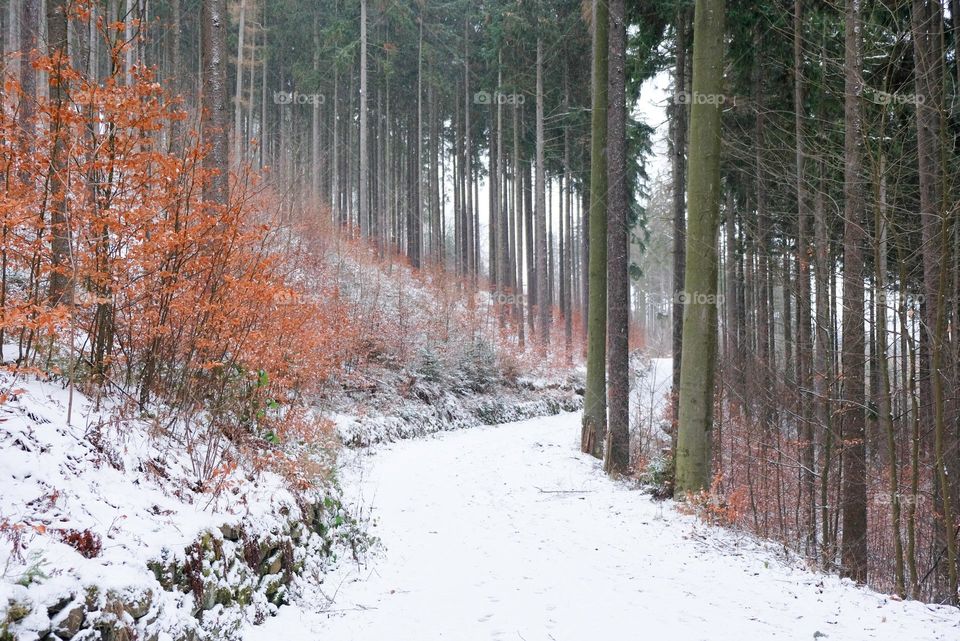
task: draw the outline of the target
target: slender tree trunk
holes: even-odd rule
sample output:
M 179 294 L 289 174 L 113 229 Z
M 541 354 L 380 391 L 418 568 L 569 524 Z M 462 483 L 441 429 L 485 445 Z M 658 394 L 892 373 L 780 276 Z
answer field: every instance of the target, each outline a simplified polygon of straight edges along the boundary
M 124 40 L 128 45 L 123 53 L 123 58 L 124 82 L 126 86 L 131 86 L 133 81 L 132 72 L 134 64 L 134 24 L 135 14 L 133 6 L 133 0 L 126 0 L 123 18 L 124 30 Z
M 923 324 L 920 353 L 921 410 L 924 414 L 923 423 L 934 425 L 935 472 L 934 481 L 936 494 L 943 507 L 941 517 L 936 526 L 937 547 L 947 552 L 946 573 L 938 568 L 939 575 L 947 581 L 944 593 L 951 603 L 957 603 L 957 559 L 955 527 L 952 518 L 953 507 L 952 484 L 943 455 L 947 419 L 942 394 L 945 383 L 945 372 L 941 369 L 942 355 L 950 350 L 940 339 L 945 337 L 945 273 L 949 262 L 949 241 L 940 235 L 950 236 L 944 213 L 943 168 L 943 61 L 942 50 L 943 36 L 942 7 L 937 0 L 913 0 L 911 22 L 915 64 L 915 92 L 924 99 L 918 100 L 916 109 L 923 275 L 925 300 L 921 308 Z
M 817 507 L 814 433 L 810 391 L 814 388 L 809 360 L 811 348 L 810 261 L 813 250 L 809 243 L 810 203 L 806 180 L 806 165 L 803 59 L 804 0 L 794 0 L 794 98 L 796 153 L 796 182 L 798 213 L 797 259 L 798 263 L 798 330 L 797 363 L 799 377 L 800 432 L 802 444 L 802 464 L 801 485 L 807 504 L 804 509 L 806 514 L 806 548 L 809 555 L 817 554 Z
M 263 47 L 264 53 L 261 68 L 260 140 L 258 152 L 258 163 L 259 169 L 263 169 L 267 163 L 267 152 L 266 148 L 268 143 L 267 133 L 268 127 L 267 88 L 268 42 L 267 20 L 268 0 L 264 0 L 262 8 L 262 12 Z
M 536 59 L 536 228 L 536 256 L 538 287 L 538 297 L 537 301 L 539 332 L 538 336 L 540 352 L 545 355 L 550 342 L 550 320 L 551 313 L 547 288 L 552 284 L 548 281 L 547 258 L 546 197 L 544 145 L 543 62 L 543 49 L 542 40 L 538 37 Z
M 313 206 L 318 206 L 320 202 L 322 168 L 321 145 L 321 110 L 319 101 L 314 101 L 311 110 L 311 164 L 309 169 L 311 180 L 311 197 L 313 201 Z M 313 42 L 314 46 L 313 65 L 313 71 L 315 75 L 319 75 L 320 54 L 319 15 L 315 15 L 313 23 Z
M 563 268 L 562 286 L 565 294 L 561 296 L 563 304 L 565 351 L 568 364 L 573 362 L 573 327 L 572 320 L 573 308 L 572 297 L 573 271 L 574 263 L 573 256 L 574 252 L 572 228 L 573 224 L 572 207 L 572 174 L 570 168 L 570 150 L 569 127 L 564 127 L 564 177 L 566 186 L 565 199 L 566 220 L 564 246 L 566 252 L 562 252 Z M 567 89 L 565 75 L 565 111 L 569 111 L 569 95 Z
M 257 44 L 256 40 L 257 32 L 254 28 L 250 45 L 251 52 L 250 57 L 247 89 L 246 122 L 243 128 L 244 134 L 243 145 L 246 149 L 245 161 L 252 162 L 250 155 L 250 143 L 254 136 L 255 129 L 254 124 L 255 85 L 258 66 L 256 61 L 257 51 Z M 319 199 L 319 191 L 317 196 Z
M 332 170 L 331 207 L 334 221 L 338 225 L 343 225 L 344 221 L 342 215 L 340 204 L 340 162 L 339 155 L 340 141 L 338 121 L 339 111 L 339 73 L 335 68 L 334 73 L 333 95 L 331 115 L 332 121 L 332 139 L 331 143 L 332 153 L 332 160 L 331 164 Z
M 629 431 L 629 336 L 628 225 L 628 210 L 629 197 L 626 179 L 626 113 L 625 68 L 626 37 L 624 0 L 610 0 L 609 5 L 609 87 L 607 164 L 608 170 L 607 244 L 608 250 L 607 294 L 608 315 L 607 322 L 608 354 L 607 358 L 609 419 L 608 423 L 609 445 L 606 450 L 605 468 L 608 472 L 625 473 L 630 464 Z
M 234 147 L 233 152 L 235 162 L 240 163 L 244 143 L 242 131 L 242 110 L 244 49 L 246 6 L 246 0 L 240 0 L 240 7 L 238 35 L 236 75 L 236 87 L 234 103 Z
M 498 214 L 497 237 L 497 258 L 498 274 L 497 279 L 503 291 L 508 291 L 511 286 L 510 270 L 510 252 L 508 210 L 506 202 L 506 183 L 504 179 L 505 174 L 503 122 L 503 111 L 501 101 L 497 99 L 496 114 L 496 150 L 495 150 L 497 170 L 491 178 L 492 182 L 497 184 L 497 210 Z M 498 78 L 497 83 L 498 91 L 502 83 L 502 77 L 501 64 L 502 52 L 498 52 Z M 505 315 L 501 313 L 500 318 L 502 324 L 505 320 Z
M 523 232 L 523 209 L 522 166 L 520 158 L 519 144 L 520 134 L 518 107 L 515 103 L 512 110 L 513 146 L 513 181 L 515 240 L 516 254 L 517 294 L 516 318 L 519 348 L 523 351 L 526 342 L 524 312 L 525 307 L 524 284 L 524 257 Z
M 498 246 L 498 230 L 500 223 L 499 198 L 499 182 L 497 178 L 499 171 L 497 150 L 498 144 L 497 116 L 498 106 L 495 101 L 490 103 L 490 128 L 488 154 L 488 230 L 487 247 L 488 261 L 488 277 L 492 290 L 497 290 L 501 285 L 499 265 Z
M 875 216 L 875 277 L 876 281 L 875 322 L 877 330 L 876 350 L 876 361 L 879 371 L 879 390 L 878 403 L 879 417 L 885 434 L 888 453 L 889 494 L 891 507 L 891 521 L 894 550 L 895 588 L 897 594 L 902 597 L 906 597 L 903 549 L 901 530 L 901 512 L 898 462 L 896 436 L 891 405 L 889 368 L 887 350 L 887 287 L 886 283 L 887 269 L 887 206 L 885 164 L 881 156 L 879 171 L 880 175 L 878 205 Z
M 52 59 L 52 67 L 48 73 L 49 95 L 55 111 L 50 125 L 53 138 L 49 180 L 51 243 L 51 270 L 48 298 L 52 304 L 73 305 L 73 263 L 71 253 L 71 233 L 69 228 L 67 189 L 70 183 L 67 173 L 69 169 L 64 128 L 68 126 L 63 117 L 68 91 L 67 69 L 68 65 L 68 46 L 67 42 L 68 4 L 67 0 L 47 0 L 47 35 L 49 55 Z
M 672 387 L 671 396 L 672 410 L 671 451 L 676 452 L 677 426 L 679 418 L 679 395 L 684 305 L 681 300 L 684 286 L 685 251 L 686 237 L 686 142 L 688 127 L 686 101 L 678 98 L 687 91 L 687 40 L 689 9 L 685 7 L 677 12 L 676 20 L 674 85 L 676 96 L 671 106 L 672 112 L 671 163 L 673 230 L 673 282 L 672 327 Z
M 465 233 L 464 237 L 466 260 L 466 270 L 471 278 L 471 282 L 475 283 L 477 266 L 475 261 L 474 244 L 473 182 L 472 165 L 470 102 L 472 98 L 470 90 L 469 27 L 468 19 L 464 18 L 464 166 L 466 206 L 465 211 Z
M 360 20 L 360 79 L 359 124 L 359 167 L 358 212 L 360 232 L 362 237 L 370 236 L 370 216 L 368 138 L 368 113 L 367 50 L 367 0 L 360 0 L 361 15 Z
M 229 198 L 227 120 L 226 45 L 226 29 L 227 17 L 225 0 L 202 0 L 202 29 L 203 91 L 202 95 L 203 113 L 201 130 L 205 144 L 209 146 L 209 151 L 203 161 L 204 168 L 214 172 L 204 187 L 204 199 L 225 205 Z
M 35 113 L 35 104 L 38 96 L 37 75 L 32 63 L 38 55 L 38 35 L 40 23 L 40 0 L 24 0 L 20 6 L 19 43 L 22 55 L 19 67 L 19 76 L 22 98 L 18 114 L 18 125 L 23 138 L 22 143 L 26 151 L 33 148 L 34 132 L 34 125 L 32 121 Z
M 815 282 L 816 290 L 815 313 L 816 338 L 814 348 L 814 390 L 816 422 L 821 431 L 822 462 L 820 466 L 820 489 L 819 493 L 821 534 L 821 557 L 828 568 L 833 562 L 833 549 L 830 534 L 830 518 L 829 484 L 833 435 L 832 405 L 833 353 L 832 325 L 830 312 L 831 286 L 833 279 L 833 270 L 830 258 L 830 243 L 828 214 L 825 201 L 823 160 L 818 160 L 817 165 L 819 184 L 815 196 L 814 210 L 815 238 Z
M 436 92 L 431 84 L 428 90 L 428 107 L 430 123 L 430 146 L 429 150 L 430 162 L 429 188 L 431 236 L 431 250 L 433 263 L 441 266 L 444 253 L 440 188 L 440 181 L 438 177 L 438 162 L 440 155 L 439 132 L 439 121 L 440 117 L 437 112 L 436 97 Z
M 864 373 L 864 213 L 861 179 L 861 114 L 859 101 L 862 94 L 861 61 L 860 0 L 847 0 L 845 13 L 844 188 L 844 239 L 842 365 L 842 412 L 844 444 L 842 473 L 843 479 L 841 561 L 843 574 L 862 583 L 867 579 L 867 515 L 865 469 L 865 410 L 866 405 Z
M 524 224 L 525 232 L 525 243 L 527 258 L 527 278 L 529 294 L 527 312 L 528 332 L 531 342 L 536 342 L 536 330 L 535 326 L 536 314 L 536 308 L 538 304 L 539 286 L 535 257 L 533 187 L 533 162 L 527 161 L 522 172 L 523 179 Z
M 589 268 L 589 293 L 587 339 L 587 369 L 581 442 L 581 450 L 599 458 L 603 456 L 603 445 L 606 434 L 606 329 L 607 295 L 606 272 L 607 267 L 606 180 L 608 49 L 609 14 L 607 2 L 598 0 L 594 4 L 593 27 L 593 81 L 591 139 Z

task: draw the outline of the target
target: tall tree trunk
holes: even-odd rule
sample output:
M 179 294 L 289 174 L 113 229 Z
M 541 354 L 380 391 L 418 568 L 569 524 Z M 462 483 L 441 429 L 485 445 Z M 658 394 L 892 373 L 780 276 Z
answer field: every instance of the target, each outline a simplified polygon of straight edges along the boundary
M 541 353 L 545 355 L 550 341 L 550 322 L 551 312 L 547 290 L 551 284 L 548 280 L 547 261 L 546 197 L 544 144 L 543 48 L 542 39 L 538 38 L 537 42 L 536 65 L 536 225 L 536 256 L 538 287 L 538 296 L 537 301 L 539 332 L 538 338 Z
M 124 67 L 124 82 L 126 86 L 132 85 L 133 79 L 132 72 L 134 64 L 134 53 L 135 49 L 134 36 L 134 22 L 136 15 L 133 6 L 133 0 L 126 0 L 123 18 L 124 30 L 124 41 L 127 45 L 123 53 Z
M 816 423 L 820 429 L 822 457 L 819 494 L 821 533 L 821 557 L 828 568 L 833 562 L 833 543 L 830 536 L 830 518 L 829 484 L 833 434 L 833 415 L 831 399 L 833 395 L 833 336 L 830 310 L 831 284 L 834 280 L 831 258 L 828 212 L 826 204 L 824 160 L 820 158 L 817 162 L 818 185 L 814 199 L 815 272 L 814 277 L 816 290 L 815 309 L 815 328 L 813 387 L 814 391 Z
M 891 521 L 894 551 L 894 572 L 896 593 L 901 597 L 906 597 L 903 546 L 901 531 L 901 513 L 897 443 L 891 404 L 889 367 L 887 349 L 887 242 L 887 206 L 886 181 L 884 157 L 881 156 L 879 171 L 879 192 L 875 217 L 874 255 L 876 289 L 875 318 L 877 337 L 875 347 L 876 361 L 879 371 L 879 388 L 878 405 L 879 417 L 885 435 L 888 452 L 889 493 L 891 508 Z
M 501 102 L 498 98 L 496 110 L 496 148 L 497 170 L 490 180 L 497 184 L 497 209 L 498 213 L 497 238 L 497 255 L 498 275 L 497 279 L 503 291 L 508 291 L 511 286 L 510 238 L 508 214 L 509 207 L 506 203 L 506 190 L 504 153 L 503 110 Z M 502 83 L 501 66 L 502 52 L 498 52 L 498 78 L 497 83 L 498 91 Z M 501 314 L 501 323 L 505 322 L 505 316 Z
M 688 189 L 689 219 L 687 232 L 684 289 L 685 302 L 679 410 L 678 441 L 676 456 L 676 491 L 681 492 L 696 492 L 709 487 L 711 480 L 711 451 L 714 387 L 717 341 L 717 240 L 720 194 L 721 100 L 704 101 L 694 100 L 691 109 L 690 140 L 689 179 Z M 695 7 L 694 28 L 692 94 L 698 96 L 720 96 L 722 88 L 725 14 L 723 0 L 697 0 Z
M 535 259 L 533 189 L 533 162 L 527 161 L 523 166 L 522 176 L 523 180 L 523 211 L 525 238 L 525 246 L 527 258 L 527 277 L 528 289 L 527 326 L 531 342 L 536 342 L 535 325 L 536 310 L 539 288 Z
M 610 0 L 609 5 L 609 87 L 607 164 L 608 168 L 607 245 L 608 250 L 607 295 L 608 312 L 607 327 L 608 349 L 607 363 L 608 381 L 608 445 L 605 455 L 605 468 L 608 472 L 625 473 L 629 467 L 629 336 L 628 225 L 628 210 L 629 197 L 626 179 L 626 109 L 625 74 L 626 30 L 624 20 L 624 0 Z
M 26 151 L 32 149 L 34 137 L 34 126 L 32 122 L 35 111 L 35 104 L 38 96 L 37 75 L 32 63 L 36 58 L 38 53 L 38 35 L 40 24 L 40 0 L 23 0 L 20 7 L 19 22 L 21 58 L 19 68 L 19 78 L 22 98 L 18 113 L 18 126 L 23 137 L 22 143 Z
M 418 59 L 417 57 L 416 143 L 411 150 L 415 155 L 412 167 L 413 192 L 411 200 L 411 208 L 408 214 L 407 239 L 407 255 L 414 267 L 421 267 L 422 213 L 422 176 L 423 154 L 422 143 L 423 139 L 422 120 L 422 69 L 423 47 L 423 23 L 421 14 L 419 18 Z
M 180 0 L 171 0 L 170 5 L 171 16 L 170 71 L 168 82 L 169 88 L 174 94 L 182 94 L 184 89 L 184 82 L 179 79 L 182 68 L 182 54 L 181 49 L 182 45 L 181 26 L 182 20 Z M 182 148 L 184 125 L 182 119 L 173 119 L 170 123 L 170 149 L 178 153 Z M 91 72 L 96 64 L 96 54 L 93 48 L 96 37 L 95 31 L 91 31 L 90 38 L 91 49 L 90 56 Z M 95 78 L 97 74 L 91 73 L 91 78 Z
M 472 98 L 470 91 L 469 24 L 467 17 L 464 22 L 464 166 L 466 206 L 464 219 L 465 225 L 464 244 L 465 242 L 466 272 L 471 278 L 471 282 L 475 283 L 476 273 L 476 256 L 474 252 L 474 240 L 473 185 L 472 164 L 470 103 Z
M 213 172 L 203 190 L 204 199 L 225 205 L 228 201 L 229 194 L 227 120 L 226 43 L 226 0 L 202 0 L 202 58 L 203 80 L 201 133 L 205 144 L 209 146 L 209 151 L 203 160 L 204 168 Z
M 684 305 L 681 300 L 684 284 L 686 228 L 686 141 L 688 132 L 687 101 L 678 99 L 687 91 L 688 68 L 687 61 L 689 8 L 684 7 L 677 11 L 676 17 L 674 89 L 675 97 L 671 105 L 672 115 L 671 162 L 673 230 L 673 293 L 672 316 L 672 380 L 671 401 L 672 405 L 671 450 L 676 452 L 677 426 L 679 418 L 679 393 Z
M 499 172 L 498 137 L 497 116 L 499 109 L 498 101 L 496 97 L 499 91 L 499 81 L 494 95 L 494 100 L 490 102 L 490 132 L 488 154 L 488 252 L 488 277 L 492 290 L 498 290 L 502 284 L 499 258 L 499 241 L 498 232 L 500 224 L 500 217 Z
M 845 15 L 844 168 L 844 232 L 842 354 L 842 389 L 843 477 L 841 560 L 843 574 L 859 582 L 867 579 L 867 514 L 865 468 L 865 408 L 864 277 L 864 212 L 861 170 L 861 125 L 860 98 L 862 94 L 861 65 L 860 0 L 847 0 Z
M 367 108 L 368 104 L 367 59 L 367 0 L 360 0 L 361 15 L 360 20 L 360 94 L 359 113 L 359 179 L 358 200 L 359 204 L 358 213 L 361 236 L 365 237 L 369 236 L 370 228 L 370 217 L 368 138 Z
M 236 75 L 236 87 L 234 103 L 234 128 L 233 132 L 234 138 L 234 161 L 240 164 L 244 143 L 242 129 L 242 113 L 244 46 L 246 19 L 246 0 L 240 0 L 240 7 L 238 35 Z
M 953 520 L 952 483 L 943 457 L 946 421 L 942 391 L 945 384 L 945 372 L 937 365 L 949 348 L 939 341 L 945 314 L 945 272 L 949 263 L 949 242 L 940 235 L 948 233 L 945 216 L 943 185 L 943 111 L 944 107 L 942 42 L 943 38 L 942 8 L 938 0 L 913 0 L 911 22 L 915 64 L 915 93 L 924 99 L 917 101 L 916 112 L 923 274 L 925 300 L 921 308 L 923 327 L 921 335 L 920 360 L 921 410 L 924 424 L 934 424 L 935 467 L 934 482 L 938 500 L 942 502 L 941 518 L 937 524 L 937 547 L 947 551 L 946 575 L 941 568 L 938 574 L 948 582 L 944 593 L 951 603 L 957 602 L 957 551 Z
M 47 0 L 47 37 L 49 54 L 52 60 L 52 68 L 48 71 L 49 96 L 55 111 L 50 125 L 53 138 L 53 146 L 51 154 L 49 186 L 51 239 L 51 271 L 48 296 L 52 304 L 73 305 L 73 262 L 71 252 L 71 236 L 68 217 L 68 201 L 66 192 L 69 182 L 67 175 L 69 169 L 64 129 L 69 125 L 62 119 L 68 92 L 67 70 L 68 60 L 67 28 L 69 3 L 65 0 Z
M 268 142 L 267 135 L 268 110 L 267 103 L 267 67 L 269 58 L 268 51 L 268 33 L 267 24 L 268 0 L 264 0 L 262 7 L 262 15 L 263 47 L 264 53 L 260 72 L 261 70 L 260 138 L 258 152 L 258 166 L 261 171 L 267 163 L 267 152 L 266 147 Z M 334 105 L 336 102 L 336 91 L 334 94 Z
M 340 204 L 340 167 L 339 150 L 340 146 L 339 117 L 339 72 L 334 68 L 333 95 L 331 114 L 332 122 L 332 138 L 331 142 L 332 156 L 331 168 L 332 173 L 331 200 L 331 206 L 334 222 L 338 225 L 343 225 L 344 221 L 342 215 Z
M 581 441 L 581 450 L 601 459 L 606 431 L 606 311 L 607 228 L 606 219 L 607 175 L 606 166 L 607 122 L 608 46 L 609 15 L 607 2 L 598 0 L 594 3 L 593 26 L 593 89 L 591 119 L 591 142 L 589 268 L 589 291 L 587 341 L 587 368 Z
M 441 182 L 438 175 L 441 148 L 439 138 L 439 121 L 441 117 L 438 113 L 436 102 L 436 92 L 432 84 L 428 89 L 428 99 L 430 126 L 430 145 L 429 149 L 430 163 L 429 188 L 431 236 L 431 249 L 433 262 L 438 265 L 442 264 L 444 252 L 444 242 L 442 218 L 440 188 Z
M 516 290 L 517 294 L 516 317 L 519 349 L 524 350 L 526 340 L 524 319 L 525 299 L 523 295 L 524 289 L 524 259 L 523 230 L 523 209 L 522 166 L 520 158 L 520 132 L 518 108 L 515 102 L 512 109 L 513 147 L 512 169 L 513 173 L 513 183 L 515 240 L 516 272 L 517 283 Z
M 796 182 L 798 222 L 797 247 L 798 275 L 797 300 L 798 310 L 797 362 L 799 389 L 801 452 L 803 470 L 801 476 L 802 491 L 807 504 L 804 508 L 806 516 L 806 549 L 808 555 L 815 555 L 817 551 L 817 502 L 815 482 L 815 446 L 810 391 L 813 387 L 812 372 L 809 361 L 811 349 L 810 260 L 813 251 L 809 237 L 810 203 L 806 180 L 805 113 L 804 100 L 803 51 L 804 0 L 795 0 L 793 29 L 794 93 L 796 164 Z
M 564 175 L 566 190 L 564 197 L 566 210 L 564 248 L 566 252 L 561 252 L 561 259 L 563 260 L 562 295 L 564 326 L 565 351 L 568 364 L 573 364 L 573 326 L 572 321 L 573 305 L 572 301 L 573 289 L 574 247 L 573 243 L 572 188 L 572 174 L 570 168 L 570 152 L 569 127 L 564 127 Z M 569 96 L 565 75 L 564 90 L 565 112 L 569 111 Z
M 322 168 L 323 162 L 321 154 L 321 116 L 320 101 L 314 100 L 311 109 L 311 164 L 309 169 L 311 180 L 311 196 L 314 207 L 318 207 L 320 203 Z M 313 71 L 315 76 L 319 76 L 320 59 L 319 15 L 315 15 L 313 22 L 313 43 L 314 47 L 313 64 Z

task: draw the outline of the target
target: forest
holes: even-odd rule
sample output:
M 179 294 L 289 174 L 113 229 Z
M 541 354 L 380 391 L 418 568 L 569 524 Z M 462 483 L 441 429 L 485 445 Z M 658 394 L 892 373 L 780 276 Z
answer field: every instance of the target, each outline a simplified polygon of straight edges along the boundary
M 634 633 L 638 619 L 680 638 L 729 638 L 716 627 L 733 618 L 730 639 L 787 637 L 950 638 L 960 621 L 960 220 L 960 42 L 958 0 L 0 0 L 0 640 L 352 638 L 368 629 L 370 638 L 532 638 Z M 677 594 L 687 563 L 703 564 L 700 578 Z M 617 612 L 601 623 L 585 608 L 596 599 Z M 745 595 L 732 614 L 718 604 L 733 592 Z M 523 615 L 499 600 L 503 592 L 517 593 Z M 662 611 L 636 595 L 662 595 Z M 449 617 L 430 612 L 450 597 Z M 463 575 L 489 577 L 466 587 Z M 686 610 L 703 601 L 699 620 Z

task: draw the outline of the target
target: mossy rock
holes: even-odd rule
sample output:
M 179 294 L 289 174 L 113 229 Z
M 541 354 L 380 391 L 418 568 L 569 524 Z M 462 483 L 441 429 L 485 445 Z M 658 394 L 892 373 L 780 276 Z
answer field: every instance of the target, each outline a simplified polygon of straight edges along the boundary
M 100 634 L 100 641 L 134 641 L 137 635 L 135 630 L 131 627 L 133 620 L 126 611 L 124 602 L 114 596 L 107 596 L 105 604 L 101 613 L 101 619 L 95 622 L 93 626 Z
M 155 559 L 148 562 L 147 565 L 162 588 L 166 591 L 173 591 L 175 587 L 179 584 L 182 578 L 181 573 L 177 564 L 166 559 L 166 549 L 160 559 Z
M 265 596 L 270 603 L 279 606 L 287 604 L 287 592 L 286 587 L 283 582 L 282 577 L 276 576 L 267 580 L 264 591 Z
M 292 540 L 298 542 L 303 538 L 304 530 L 304 525 L 300 522 L 294 522 L 290 528 L 289 535 Z
M 206 611 L 212 609 L 217 604 L 218 590 L 216 586 L 212 585 L 205 585 L 202 597 L 198 605 L 200 610 Z
M 83 625 L 86 614 L 86 608 L 84 604 L 80 602 L 74 602 L 74 606 L 63 609 L 52 623 L 54 627 L 53 633 L 60 639 L 67 641 L 73 638 L 79 632 Z
M 261 575 L 266 576 L 279 574 L 283 568 L 283 553 L 278 549 L 273 555 L 262 564 L 261 571 Z
M 260 542 L 259 546 L 261 559 L 265 559 L 269 558 L 279 550 L 280 544 L 274 537 L 267 537 Z
M 219 529 L 224 540 L 232 542 L 237 542 L 243 537 L 243 530 L 239 525 L 231 524 L 222 524 Z
M 228 607 L 234 603 L 235 599 L 233 589 L 232 591 L 229 587 L 221 586 L 215 590 L 214 603 Z
M 32 611 L 32 606 L 28 603 L 11 600 L 8 604 L 5 620 L 6 624 L 17 623 L 29 616 Z
M 252 602 L 253 592 L 253 587 L 249 585 L 246 585 L 237 590 L 234 599 L 238 606 L 244 607 L 248 605 Z
M 143 618 L 149 612 L 154 599 L 154 594 L 152 590 L 148 589 L 138 590 L 135 595 L 123 594 L 113 591 L 108 591 L 106 597 L 108 603 L 115 603 L 135 620 Z

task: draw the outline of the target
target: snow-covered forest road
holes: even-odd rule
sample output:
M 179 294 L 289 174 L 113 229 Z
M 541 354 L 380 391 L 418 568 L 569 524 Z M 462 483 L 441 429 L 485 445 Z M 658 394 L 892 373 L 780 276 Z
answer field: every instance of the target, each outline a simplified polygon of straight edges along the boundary
M 302 607 L 283 607 L 278 616 L 247 632 L 248 641 L 305 640 L 421 641 L 482 639 L 579 641 L 609 638 L 748 641 L 773 639 L 890 640 L 960 639 L 960 610 L 895 601 L 824 575 L 808 572 L 752 539 L 707 526 L 606 477 L 593 460 L 578 453 L 579 415 L 563 415 L 501 426 L 444 433 L 435 438 L 400 442 L 371 452 L 352 452 L 357 461 L 344 473 L 348 498 L 371 510 L 386 551 L 364 568 L 347 568 L 324 581 L 324 592 L 334 603 L 318 603 L 314 613 Z

